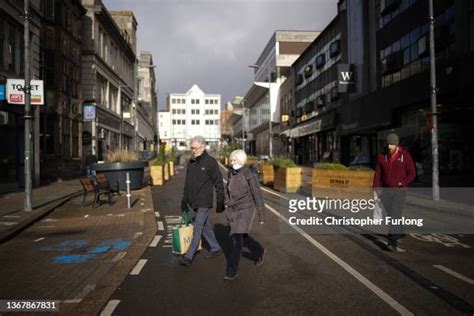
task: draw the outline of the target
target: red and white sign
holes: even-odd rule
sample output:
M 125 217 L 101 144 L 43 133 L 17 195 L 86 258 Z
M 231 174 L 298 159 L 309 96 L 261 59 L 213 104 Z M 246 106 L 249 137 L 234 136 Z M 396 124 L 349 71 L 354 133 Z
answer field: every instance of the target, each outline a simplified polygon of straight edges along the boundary
M 25 94 L 23 90 L 24 89 L 25 81 L 22 79 L 7 79 L 6 89 L 7 95 L 7 102 L 11 104 L 25 104 Z M 30 80 L 31 102 L 32 105 L 44 105 L 44 89 L 42 80 Z

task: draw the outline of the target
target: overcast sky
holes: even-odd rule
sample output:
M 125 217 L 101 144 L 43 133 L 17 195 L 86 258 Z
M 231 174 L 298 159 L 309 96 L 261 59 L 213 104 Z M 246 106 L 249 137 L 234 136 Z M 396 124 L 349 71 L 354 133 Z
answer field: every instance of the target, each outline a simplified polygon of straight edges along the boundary
M 252 83 L 253 71 L 247 65 L 254 64 L 275 30 L 321 30 L 336 16 L 337 0 L 103 0 L 109 10 L 128 9 L 133 11 L 138 22 L 138 49 L 151 51 L 154 60 L 160 109 L 165 106 L 166 95 L 170 93 L 184 93 L 195 83 L 206 93 L 222 95 L 222 105 L 236 96 L 243 96 Z

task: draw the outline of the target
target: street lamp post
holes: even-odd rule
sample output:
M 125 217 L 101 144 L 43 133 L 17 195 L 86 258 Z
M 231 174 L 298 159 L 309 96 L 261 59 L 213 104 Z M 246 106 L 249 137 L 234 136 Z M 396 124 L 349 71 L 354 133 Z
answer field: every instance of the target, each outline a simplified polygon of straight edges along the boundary
M 437 104 L 436 70 L 435 51 L 434 28 L 434 17 L 433 0 L 429 0 L 429 21 L 430 27 L 429 38 L 430 46 L 430 72 L 431 94 L 430 98 L 431 102 L 431 111 L 432 127 L 431 132 L 432 154 L 432 188 L 433 200 L 440 200 L 439 175 L 439 164 L 438 141 L 437 118 Z
M 268 71 L 268 93 L 269 113 L 269 157 L 271 160 L 273 151 L 272 148 L 273 139 L 272 130 L 272 116 L 271 95 L 271 71 L 270 64 L 269 62 L 267 67 Z M 256 69 L 260 69 L 262 65 L 258 65 L 254 64 L 255 65 L 249 65 L 248 67 Z
M 24 88 L 25 100 L 24 117 L 25 121 L 24 134 L 24 169 L 25 177 L 24 181 L 25 187 L 24 205 L 25 211 L 32 211 L 32 189 L 31 166 L 31 122 L 32 118 L 31 113 L 31 97 L 30 74 L 30 39 L 29 16 L 29 0 L 25 0 L 24 4 L 24 67 L 25 83 Z

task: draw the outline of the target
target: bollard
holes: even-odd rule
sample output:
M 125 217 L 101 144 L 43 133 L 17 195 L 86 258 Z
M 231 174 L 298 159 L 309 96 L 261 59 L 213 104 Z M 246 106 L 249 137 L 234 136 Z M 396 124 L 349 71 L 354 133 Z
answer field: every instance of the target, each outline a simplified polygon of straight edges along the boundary
M 131 207 L 131 202 L 130 185 L 129 172 L 127 172 L 126 175 L 126 180 L 127 196 L 127 201 L 128 209 L 132 208 Z

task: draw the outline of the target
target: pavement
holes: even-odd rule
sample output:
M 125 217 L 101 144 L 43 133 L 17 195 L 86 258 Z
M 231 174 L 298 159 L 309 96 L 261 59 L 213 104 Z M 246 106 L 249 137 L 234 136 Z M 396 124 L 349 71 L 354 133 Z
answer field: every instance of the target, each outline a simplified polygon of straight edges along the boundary
M 125 193 L 120 196 L 114 195 L 112 205 L 105 203 L 94 209 L 89 204 L 81 206 L 82 196 L 68 199 L 55 207 L 41 218 L 4 243 L 0 244 L 0 278 L 1 282 L 0 299 L 44 299 L 59 302 L 59 315 L 97 315 L 110 296 L 134 266 L 154 236 L 157 226 L 155 221 L 150 186 L 140 190 L 132 191 L 132 208 L 128 210 Z M 54 188 L 60 191 L 58 186 L 48 188 L 49 199 L 63 196 L 60 192 L 54 193 Z M 63 192 L 74 192 L 76 187 L 73 182 L 65 184 Z M 34 212 L 44 212 L 41 207 Z M 90 203 L 93 197 L 89 195 L 88 200 Z M 38 199 L 39 204 L 39 193 L 35 191 Z
M 33 189 L 32 196 L 32 205 L 33 211 L 28 212 L 24 210 L 24 192 L 17 192 L 0 195 L 0 243 L 1 243 L 13 237 L 24 229 L 40 219 L 56 208 L 67 202 L 71 198 L 76 196 L 82 192 L 82 188 L 78 180 L 74 180 L 55 182 L 45 186 Z

